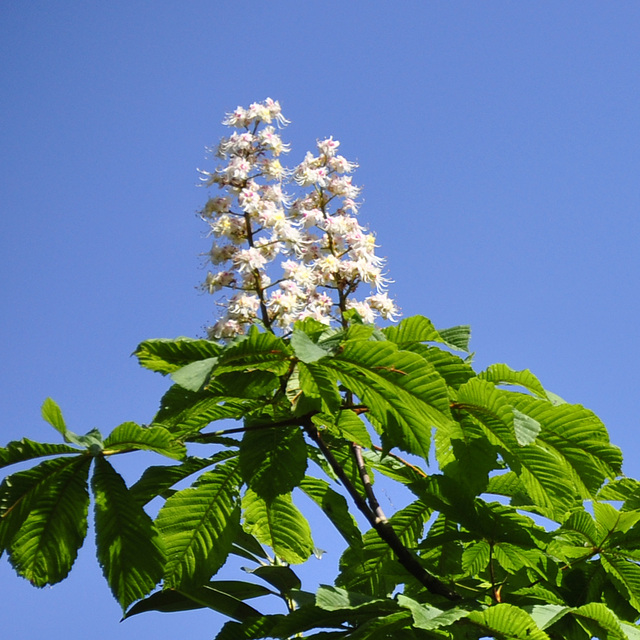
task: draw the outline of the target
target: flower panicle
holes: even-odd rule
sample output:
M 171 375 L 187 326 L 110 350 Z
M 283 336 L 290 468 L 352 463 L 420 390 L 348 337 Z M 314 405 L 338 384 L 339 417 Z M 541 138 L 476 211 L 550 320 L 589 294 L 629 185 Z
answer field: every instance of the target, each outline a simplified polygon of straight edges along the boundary
M 360 187 L 353 184 L 351 175 L 358 166 L 338 153 L 340 142 L 331 137 L 317 141 L 317 154 L 307 152 L 300 164 L 290 170 L 281 164 L 280 156 L 290 151 L 290 145 L 283 142 L 274 124 L 280 129 L 289 124 L 276 100 L 269 100 L 237 108 L 225 117 L 223 124 L 235 130 L 210 153 L 223 162 L 213 171 L 199 170 L 203 186 L 217 185 L 225 194 L 211 197 L 199 213 L 214 240 L 206 259 L 218 270 L 208 272 L 201 288 L 208 293 L 230 292 L 220 303 L 222 311 L 218 319 L 207 331 L 212 339 L 227 340 L 244 333 L 251 324 L 259 321 L 270 330 L 289 334 L 295 321 L 311 318 L 328 325 L 345 325 L 345 312 L 354 309 L 364 322 L 373 323 L 378 316 L 394 322 L 400 312 L 386 291 L 390 281 L 384 273 L 385 260 L 375 255 L 375 236 L 358 222 Z M 361 300 L 354 296 L 360 284 L 368 285 L 375 292 Z

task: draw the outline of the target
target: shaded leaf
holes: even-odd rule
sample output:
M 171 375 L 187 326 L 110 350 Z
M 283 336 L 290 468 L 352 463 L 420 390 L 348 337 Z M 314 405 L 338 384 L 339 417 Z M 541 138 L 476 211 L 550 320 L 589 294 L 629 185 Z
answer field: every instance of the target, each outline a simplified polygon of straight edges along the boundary
M 92 484 L 95 500 L 95 517 L 97 556 L 106 579 L 114 595 L 124 610 L 134 601 L 147 595 L 157 584 L 162 576 L 164 557 L 161 540 L 151 518 L 145 513 L 140 504 L 130 495 L 123 479 L 104 458 L 98 456 L 92 480 Z
M 50 444 L 37 442 L 24 438 L 22 440 L 9 442 L 6 447 L 0 449 L 0 468 L 4 467 L 36 458 L 64 454 L 79 454 L 78 449 L 65 444 Z
M 300 484 L 300 489 L 314 501 L 323 511 L 350 546 L 360 546 L 362 543 L 362 537 L 360 531 L 354 518 L 351 514 L 347 503 L 344 497 L 332 489 L 326 481 L 306 476 Z
M 242 477 L 251 489 L 267 501 L 274 499 L 278 495 L 290 493 L 301 481 L 304 477 L 307 465 L 307 452 L 304 437 L 300 427 L 280 426 L 275 427 L 247 430 L 244 435 L 240 446 L 239 461 Z
M 203 360 L 199 360 L 188 364 L 174 371 L 170 374 L 171 380 L 183 388 L 195 392 L 201 390 L 208 381 L 212 371 L 218 362 L 218 357 L 214 357 Z
M 129 609 L 123 619 L 148 611 L 175 612 L 204 608 L 208 608 L 240 621 L 261 616 L 260 612 L 245 603 L 244 600 L 271 594 L 270 590 L 255 584 L 238 581 L 212 581 L 207 584 L 189 589 L 178 590 L 170 589 L 155 593 L 142 600 Z
M 7 478 L 3 484 L 1 510 L 0 541 L 9 547 L 9 560 L 17 572 L 38 587 L 57 583 L 67 577 L 86 535 L 89 498 L 87 480 L 91 459 L 85 455 L 46 461 L 34 468 Z
M 237 452 L 232 450 L 224 450 L 208 458 L 190 457 L 185 459 L 181 465 L 159 466 L 152 466 L 147 468 L 139 480 L 129 488 L 130 494 L 143 505 L 157 496 L 168 498 L 171 493 L 167 493 L 169 489 L 179 482 L 190 476 L 218 463 L 237 456 Z

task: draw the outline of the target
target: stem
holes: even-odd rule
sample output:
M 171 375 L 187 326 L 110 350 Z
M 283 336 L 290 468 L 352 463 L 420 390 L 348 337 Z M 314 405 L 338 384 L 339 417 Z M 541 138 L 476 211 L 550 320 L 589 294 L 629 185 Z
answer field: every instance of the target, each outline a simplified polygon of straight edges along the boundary
M 402 542 L 386 518 L 380 519 L 350 481 L 343 469 L 322 439 L 318 431 L 308 416 L 300 421 L 306 433 L 318 447 L 331 467 L 338 477 L 358 508 L 381 538 L 394 552 L 400 564 L 430 592 L 442 596 L 451 601 L 462 600 L 461 596 L 423 568 L 418 559 Z
M 259 271 L 256 267 L 253 271 L 255 282 L 255 289 L 258 296 L 262 321 L 268 331 L 273 332 L 265 300 L 261 276 Z M 251 227 L 251 222 L 249 214 L 245 212 L 244 217 L 248 243 L 251 248 L 255 247 L 253 239 L 253 231 Z
M 496 586 L 496 581 L 493 560 L 493 542 L 490 542 L 489 570 L 491 579 L 492 589 L 492 594 L 493 598 L 496 603 L 501 603 L 500 588 Z
M 354 456 L 359 473 L 365 489 L 365 492 L 370 509 L 375 514 L 376 518 L 379 522 L 388 523 L 388 520 L 381 507 L 373 490 L 371 482 L 363 459 L 361 446 L 351 442 L 351 449 Z

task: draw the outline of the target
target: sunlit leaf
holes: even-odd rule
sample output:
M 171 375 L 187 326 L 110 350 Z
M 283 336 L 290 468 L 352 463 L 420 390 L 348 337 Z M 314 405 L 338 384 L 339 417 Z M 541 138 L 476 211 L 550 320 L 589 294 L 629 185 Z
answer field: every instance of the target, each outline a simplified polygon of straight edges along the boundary
M 208 340 L 185 338 L 179 338 L 174 340 L 166 339 L 158 339 L 143 341 L 136 349 L 134 353 L 142 367 L 165 374 L 172 373 L 192 362 L 199 361 L 215 357 L 219 354 L 222 348 L 219 344 Z
M 159 512 L 156 522 L 165 546 L 167 558 L 164 577 L 166 587 L 178 588 L 189 587 L 205 582 L 221 567 L 230 551 L 234 536 L 239 526 L 239 517 L 237 461 L 232 460 L 201 476 L 194 487 L 181 490 L 170 497 Z
M 132 449 L 149 450 L 174 459 L 181 459 L 185 456 L 186 450 L 183 444 L 175 439 L 167 429 L 158 426 L 144 427 L 132 422 L 125 422 L 114 429 L 104 442 L 105 451 L 120 451 Z
M 262 543 L 272 548 L 275 554 L 284 561 L 293 564 L 298 564 L 306 561 L 313 552 L 314 548 L 309 523 L 295 506 L 288 494 L 276 496 L 272 501 L 266 501 L 252 490 L 248 490 L 243 499 L 243 508 L 245 520 L 245 529 Z

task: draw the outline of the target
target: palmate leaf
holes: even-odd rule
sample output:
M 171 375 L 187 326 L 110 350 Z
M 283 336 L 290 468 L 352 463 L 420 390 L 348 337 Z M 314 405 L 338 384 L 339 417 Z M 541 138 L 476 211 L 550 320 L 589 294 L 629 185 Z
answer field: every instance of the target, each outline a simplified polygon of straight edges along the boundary
M 125 422 L 114 429 L 104 442 L 105 455 L 109 451 L 121 451 L 130 449 L 153 451 L 170 458 L 179 460 L 185 457 L 186 451 L 184 444 L 176 440 L 168 430 L 160 426 L 143 427 L 133 422 Z
M 458 356 L 439 348 L 419 343 L 411 343 L 413 344 L 402 345 L 402 349 L 418 354 L 434 366 L 435 370 L 442 376 L 448 386 L 456 389 L 473 377 L 477 376 L 472 367 L 464 360 Z
M 58 404 L 51 398 L 46 398 L 41 408 L 41 412 L 43 419 L 56 429 L 66 440 L 67 429 L 62 412 Z
M 621 473 L 622 456 L 619 448 L 610 443 L 606 428 L 594 413 L 579 405 L 563 404 L 555 406 L 550 403 L 520 394 L 508 394 L 513 406 L 538 422 L 542 426 L 536 441 L 548 451 L 561 460 L 566 471 L 571 476 L 569 482 L 574 485 L 582 497 L 587 499 L 594 496 L 606 478 L 614 478 Z
M 222 565 L 230 552 L 235 533 L 239 526 L 240 515 L 238 496 L 240 479 L 237 470 L 237 460 L 231 460 L 202 475 L 194 486 L 178 492 L 169 498 L 158 514 L 156 522 L 164 543 L 167 557 L 164 578 L 165 587 L 178 589 L 200 584 L 208 580 Z
M 298 382 L 301 390 L 307 395 L 311 397 L 320 397 L 323 403 L 323 409 L 332 413 L 338 411 L 342 402 L 342 398 L 338 390 L 334 377 L 325 369 L 312 363 L 306 364 L 300 361 L 297 366 Z
M 269 589 L 252 583 L 237 581 L 212 581 L 204 585 L 188 589 L 176 590 L 170 589 L 157 592 L 138 602 L 128 610 L 123 619 L 149 611 L 174 612 L 208 608 L 240 621 L 258 617 L 263 614 L 243 601 L 247 599 L 273 594 Z
M 282 426 L 262 429 L 255 429 L 246 431 L 241 442 L 239 458 L 239 466 L 243 479 L 251 489 L 268 502 L 278 495 L 290 493 L 301 481 L 304 477 L 307 465 L 307 452 L 304 437 L 299 427 Z
M 193 362 L 217 356 L 222 349 L 221 345 L 208 340 L 184 338 L 179 338 L 174 340 L 164 339 L 147 340 L 138 345 L 133 355 L 137 357 L 140 365 L 148 369 L 165 374 L 171 373 Z
M 196 433 L 212 422 L 224 419 L 237 419 L 242 417 L 247 413 L 265 404 L 265 400 L 250 399 L 246 400 L 226 395 L 216 395 L 208 391 L 196 392 L 189 391 L 177 385 L 173 385 L 163 396 L 160 409 L 154 418 L 153 424 L 161 426 L 169 430 L 174 437 L 181 438 Z
M 498 385 L 514 385 L 521 386 L 536 395 L 546 400 L 547 398 L 546 392 L 537 377 L 528 370 L 515 371 L 505 364 L 493 364 L 485 370 L 478 374 L 478 378 L 483 379 Z
M 500 638 L 506 640 L 549 640 L 549 636 L 537 626 L 532 617 L 521 608 L 505 603 L 501 603 L 481 611 L 475 611 L 468 614 L 468 619 L 492 635 L 496 635 Z
M 156 585 L 162 577 L 164 554 L 161 540 L 152 520 L 144 511 L 140 503 L 131 496 L 122 477 L 116 472 L 107 460 L 100 456 L 96 460 L 96 466 L 92 479 L 92 484 L 95 500 L 95 519 L 97 556 L 105 577 L 114 596 L 124 610 L 134 601 L 146 596 Z
M 527 446 L 521 445 L 516 434 L 514 423 L 513 406 L 519 398 L 528 398 L 520 394 L 514 394 L 496 389 L 491 383 L 475 378 L 459 388 L 455 407 L 472 416 L 483 428 L 485 435 L 491 443 L 498 445 L 502 448 L 503 456 L 511 468 L 518 474 L 534 503 L 547 511 L 563 514 L 577 503 L 575 497 L 567 488 L 573 485 L 571 470 L 558 455 L 538 443 L 538 439 Z M 522 407 L 518 406 L 519 410 L 543 424 L 537 415 L 533 416 Z M 465 423 L 462 419 L 459 423 L 464 431 Z M 549 409 L 553 409 L 552 405 L 545 403 Z
M 383 541 L 375 530 L 371 529 L 363 536 L 363 547 L 349 547 L 340 558 L 340 573 L 336 581 L 336 585 L 351 591 L 357 591 L 368 595 L 383 596 L 392 591 L 396 584 L 409 578 L 409 574 L 396 562 L 394 553 L 387 543 Z M 393 515 L 388 521 L 404 545 L 410 549 L 415 547 L 422 534 L 431 510 L 424 502 L 417 500 Z
M 293 352 L 289 345 L 280 338 L 269 332 L 260 332 L 254 324 L 246 335 L 229 344 L 221 353 L 218 365 L 214 371 L 214 375 L 232 371 L 243 371 L 249 369 L 254 369 L 271 371 L 279 375 L 285 374 L 288 370 Z
M 247 532 L 254 536 L 263 544 L 272 548 L 276 556 L 291 564 L 298 564 L 306 561 L 313 552 L 314 546 L 309 525 L 307 521 L 293 503 L 290 494 L 279 495 L 270 501 L 266 501 L 249 488 L 242 501 L 245 520 L 244 527 Z
M 213 465 L 238 456 L 237 451 L 231 450 L 225 450 L 215 454 L 209 458 L 191 457 L 185 459 L 182 464 L 169 466 L 152 466 L 147 468 L 139 480 L 129 488 L 130 494 L 143 505 L 157 496 L 169 497 L 168 491 L 177 483 Z
M 469 615 L 469 610 L 462 607 L 454 607 L 447 610 L 443 610 L 428 604 L 422 604 L 402 594 L 398 595 L 398 602 L 401 607 L 409 609 L 411 612 L 414 624 L 418 628 L 431 631 L 443 627 L 447 627 L 459 620 Z
M 640 566 L 637 564 L 617 555 L 603 552 L 601 556 L 602 567 L 612 579 L 614 584 L 617 589 L 629 602 L 637 611 L 640 611 Z
M 437 342 L 456 349 L 467 351 L 470 335 L 470 328 L 466 326 L 459 326 L 437 331 L 431 321 L 425 317 L 417 315 L 404 319 L 397 325 L 385 328 L 381 331 L 387 339 L 403 347 L 413 343 L 430 342 Z
M 443 379 L 428 362 L 416 354 L 399 350 L 392 342 L 355 341 L 345 343 L 343 350 L 323 363 L 324 367 L 333 371 L 336 377 L 368 407 L 370 416 L 383 428 L 385 443 L 389 448 L 395 447 L 428 459 L 431 428 L 449 425 L 451 421 L 447 388 Z
M 54 444 L 42 443 L 23 438 L 22 440 L 9 442 L 6 447 L 0 448 L 0 468 L 40 457 L 55 456 L 62 454 L 78 454 L 79 450 L 66 444 Z
M 358 547 L 362 545 L 362 536 L 355 520 L 349 510 L 348 505 L 344 497 L 332 489 L 326 481 L 312 477 L 306 476 L 300 485 L 300 489 L 318 505 L 351 547 Z
M 571 614 L 588 632 L 598 638 L 602 637 L 608 640 L 627 640 L 628 636 L 622 627 L 619 619 L 607 606 L 601 603 L 593 602 L 571 610 Z
M 91 458 L 87 456 L 77 456 L 73 458 L 62 458 L 46 461 L 34 468 L 6 478 L 2 488 L 0 538 L 3 547 L 8 546 L 9 560 L 18 573 L 38 587 L 56 583 L 67 577 L 86 535 L 89 498 L 87 487 L 87 479 Z

